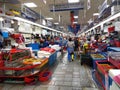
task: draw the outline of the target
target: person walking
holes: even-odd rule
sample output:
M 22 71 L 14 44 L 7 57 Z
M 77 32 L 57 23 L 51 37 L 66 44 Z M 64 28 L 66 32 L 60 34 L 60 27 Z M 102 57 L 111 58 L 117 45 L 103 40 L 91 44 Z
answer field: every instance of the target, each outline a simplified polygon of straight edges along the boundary
M 79 44 L 80 46 L 77 36 L 74 40 L 75 47 L 74 48 L 75 52 L 74 56 L 75 54 L 75 60 L 79 54 L 79 46 L 80 48 Z
M 68 61 L 70 61 L 68 62 L 73 61 L 74 57 L 74 47 L 75 45 L 73 41 L 72 42 L 72 38 L 69 38 L 69 42 L 68 40 L 67 45 L 68 57 Z

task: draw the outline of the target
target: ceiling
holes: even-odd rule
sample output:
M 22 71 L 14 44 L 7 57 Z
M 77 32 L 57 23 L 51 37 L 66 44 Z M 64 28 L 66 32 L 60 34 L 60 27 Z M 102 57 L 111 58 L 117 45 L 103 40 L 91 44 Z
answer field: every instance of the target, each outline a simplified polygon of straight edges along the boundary
M 53 18 L 52 22 L 54 23 L 55 22 L 59 22 L 60 24 L 58 25 L 62 26 L 66 27 L 66 26 L 71 24 L 70 17 L 70 11 L 64 11 L 54 12 L 50 12 L 50 10 L 49 5 L 52 4 L 61 4 L 68 3 L 68 0 L 46 0 L 46 5 L 43 1 L 45 0 L 16 0 L 20 2 L 18 4 L 14 4 L 15 7 L 20 8 L 21 4 L 28 2 L 33 2 L 38 6 L 34 8 L 30 8 L 33 10 L 37 12 L 38 13 L 39 13 L 46 18 L 47 17 L 51 17 Z M 89 0 L 79 0 L 84 2 L 84 9 L 78 11 L 78 16 L 79 14 L 78 19 L 78 24 L 80 24 L 82 26 L 88 24 L 88 21 L 91 19 L 93 19 L 93 13 L 97 13 L 98 11 L 99 4 L 100 5 L 106 0 L 90 0 L 91 2 L 91 7 L 88 11 L 87 6 L 87 1 Z M 110 4 L 112 0 L 108 0 L 108 4 Z M 59 14 L 61 16 L 60 23 L 59 20 Z

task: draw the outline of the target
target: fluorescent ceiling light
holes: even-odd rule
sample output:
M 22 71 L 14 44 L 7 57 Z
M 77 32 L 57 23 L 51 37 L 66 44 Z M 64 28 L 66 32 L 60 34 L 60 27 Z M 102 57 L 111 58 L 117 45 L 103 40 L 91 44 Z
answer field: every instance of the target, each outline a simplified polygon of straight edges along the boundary
M 93 13 L 93 16 L 98 16 L 100 14 L 98 13 Z
M 74 22 L 72 23 L 77 24 L 79 22 Z
M 74 18 L 78 18 L 78 16 L 74 16 Z
M 11 23 L 14 24 L 14 22 L 15 21 L 11 20 Z
M 30 3 L 24 3 L 25 6 L 30 7 L 36 7 L 38 6 L 34 3 L 32 2 Z
M 0 16 L 0 21 L 4 21 L 5 20 L 1 17 Z
M 80 1 L 78 0 L 68 0 L 68 3 L 78 3 Z
M 60 23 L 57 22 L 53 24 L 57 25 Z
M 54 19 L 50 17 L 48 18 L 44 18 L 47 20 L 52 20 Z
M 46 4 L 47 3 L 46 0 L 44 0 L 42 1 Z
M 46 25 L 46 21 L 44 20 L 42 20 L 42 24 L 45 25 Z

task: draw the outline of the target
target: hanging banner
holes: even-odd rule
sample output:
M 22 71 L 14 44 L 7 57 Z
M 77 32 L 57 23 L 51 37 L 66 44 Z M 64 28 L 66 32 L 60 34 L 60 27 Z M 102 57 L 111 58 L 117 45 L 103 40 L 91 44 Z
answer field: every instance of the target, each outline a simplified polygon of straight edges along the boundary
M 44 4 L 46 4 L 48 2 L 45 0 L 43 0 Z
M 91 1 L 89 0 L 87 2 L 87 9 L 89 10 L 91 7 Z
M 76 35 L 77 35 L 77 34 L 80 29 L 80 24 L 75 24 L 75 27 L 73 27 L 70 25 L 68 25 L 68 30 Z
M 107 7 L 107 0 L 105 0 L 101 6 L 99 8 L 99 12 L 100 16 L 101 16 L 103 12 Z
M 61 22 L 61 16 L 60 14 L 58 18 L 59 20 L 57 21 Z

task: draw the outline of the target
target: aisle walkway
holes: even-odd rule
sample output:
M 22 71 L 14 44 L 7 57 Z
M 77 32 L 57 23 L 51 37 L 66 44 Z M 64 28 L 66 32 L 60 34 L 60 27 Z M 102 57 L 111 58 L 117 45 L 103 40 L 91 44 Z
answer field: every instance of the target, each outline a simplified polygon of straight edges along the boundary
M 89 68 L 85 66 L 81 66 L 79 61 L 77 60 L 76 60 L 72 62 L 68 62 L 67 59 L 67 54 L 65 54 L 61 62 L 59 59 L 58 62 L 53 66 L 51 70 L 53 71 L 52 77 L 50 81 L 42 83 L 38 82 L 37 84 L 33 85 L 27 85 L 11 84 L 0 84 L 0 90 L 100 90 L 98 89 L 97 89 L 95 84 L 94 83 L 94 82 L 91 77 L 91 73 Z

